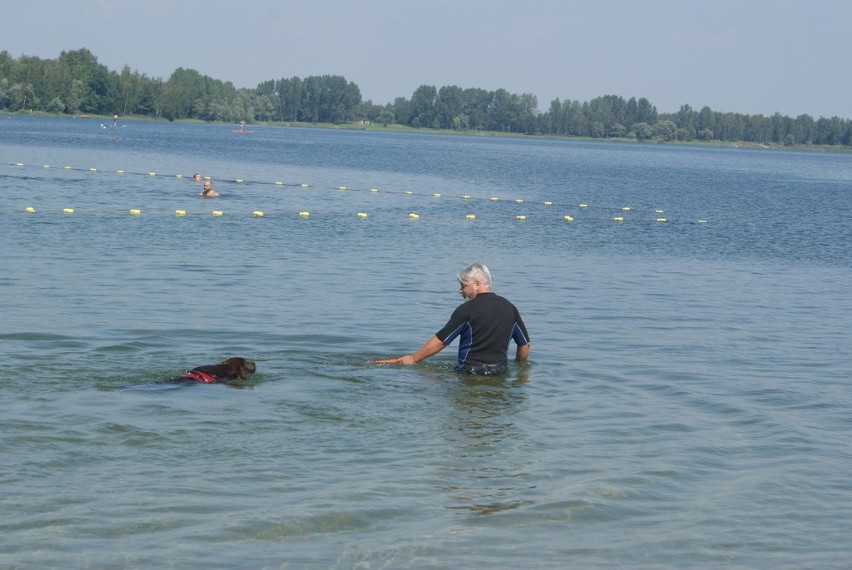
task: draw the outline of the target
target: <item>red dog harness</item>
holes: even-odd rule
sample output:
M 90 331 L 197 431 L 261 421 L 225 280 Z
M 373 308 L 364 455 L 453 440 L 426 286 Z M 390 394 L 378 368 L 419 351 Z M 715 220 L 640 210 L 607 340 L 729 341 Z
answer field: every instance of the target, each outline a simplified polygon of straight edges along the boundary
M 202 383 L 216 383 L 216 378 L 210 375 L 200 371 L 193 370 L 186 373 L 182 378 L 193 380 Z

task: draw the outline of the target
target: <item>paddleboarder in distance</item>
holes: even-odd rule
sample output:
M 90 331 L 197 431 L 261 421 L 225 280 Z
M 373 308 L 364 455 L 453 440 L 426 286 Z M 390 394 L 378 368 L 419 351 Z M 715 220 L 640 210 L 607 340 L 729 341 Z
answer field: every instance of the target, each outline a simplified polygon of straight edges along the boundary
M 466 302 L 457 307 L 444 327 L 422 345 L 416 352 L 396 358 L 371 361 L 376 364 L 395 364 L 412 365 L 441 351 L 457 337 L 459 338 L 458 360 L 455 369 L 457 373 L 490 376 L 504 374 L 508 369 L 507 351 L 510 339 L 516 343 L 515 362 L 524 362 L 528 359 L 530 348 L 530 339 L 523 321 L 516 307 L 506 299 L 492 292 L 491 274 L 483 263 L 473 263 L 458 273 L 459 291 Z

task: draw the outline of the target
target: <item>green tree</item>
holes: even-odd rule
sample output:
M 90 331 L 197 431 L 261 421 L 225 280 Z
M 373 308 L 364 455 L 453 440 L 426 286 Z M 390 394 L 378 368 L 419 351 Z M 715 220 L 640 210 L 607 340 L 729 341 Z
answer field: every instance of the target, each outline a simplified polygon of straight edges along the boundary
M 282 78 L 278 83 L 277 90 L 280 100 L 282 120 L 287 120 L 297 122 L 301 120 L 304 115 L 302 104 L 303 100 L 303 83 L 300 78 L 295 76 L 289 79 Z
M 415 90 L 411 98 L 409 109 L 409 124 L 414 127 L 432 127 L 435 116 L 435 106 L 437 98 L 437 90 L 434 86 L 422 85 Z
M 658 140 L 667 141 L 676 140 L 678 127 L 672 120 L 663 120 L 656 123 L 653 128 L 654 135 Z
M 411 123 L 411 106 L 410 101 L 403 97 L 397 97 L 390 106 L 390 111 L 394 114 L 394 119 L 397 124 L 410 125 Z
M 815 137 L 815 123 L 813 119 L 810 115 L 805 114 L 797 116 L 792 126 L 792 133 L 795 144 L 801 144 L 808 145 L 812 144 Z
M 675 121 L 679 128 L 683 129 L 687 132 L 685 136 L 682 140 L 689 140 L 695 136 L 698 113 L 692 109 L 691 105 L 685 104 L 680 107 L 675 120 Z
M 464 92 L 459 86 L 443 86 L 438 91 L 435 103 L 435 119 L 440 127 L 445 129 L 452 128 L 455 118 L 464 114 Z

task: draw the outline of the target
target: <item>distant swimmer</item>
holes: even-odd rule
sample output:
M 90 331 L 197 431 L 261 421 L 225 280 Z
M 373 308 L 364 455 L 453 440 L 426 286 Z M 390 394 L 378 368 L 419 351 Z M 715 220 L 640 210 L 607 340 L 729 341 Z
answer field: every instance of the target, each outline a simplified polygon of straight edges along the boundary
M 193 176 L 193 181 L 200 182 L 202 179 L 202 177 L 200 173 L 196 172 Z
M 205 180 L 203 187 L 203 191 L 199 194 L 206 198 L 219 196 L 220 194 L 213 189 L 213 185 L 211 180 Z
M 116 114 L 115 113 L 113 121 L 113 125 L 114 127 L 117 126 L 118 119 L 118 115 Z

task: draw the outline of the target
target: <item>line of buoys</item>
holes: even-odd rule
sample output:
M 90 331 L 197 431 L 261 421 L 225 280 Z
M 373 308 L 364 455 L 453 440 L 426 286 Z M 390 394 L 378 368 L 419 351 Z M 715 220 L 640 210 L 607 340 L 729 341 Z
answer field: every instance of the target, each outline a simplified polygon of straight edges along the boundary
M 651 219 L 633 218 L 632 222 L 637 223 L 646 222 L 667 223 L 669 219 L 659 216 Z M 623 223 L 628 220 L 622 214 L 611 218 L 587 218 L 583 221 L 599 221 L 606 219 L 619 223 Z M 140 208 L 130 208 L 124 211 L 134 216 L 141 216 L 144 211 Z M 178 217 L 197 214 L 200 212 L 189 213 L 184 209 L 176 209 L 173 214 Z M 250 211 L 250 215 L 254 217 L 267 217 L 267 212 L 258 209 Z M 527 221 L 531 219 L 527 214 L 515 214 L 514 221 Z M 77 214 L 77 209 L 70 207 L 61 208 L 61 214 Z M 40 211 L 35 206 L 25 206 L 24 213 L 34 214 Z M 89 211 L 88 214 L 105 215 L 116 214 L 116 211 L 102 211 Z M 212 210 L 207 213 L 215 217 L 225 216 L 224 210 Z M 312 217 L 310 211 L 304 210 L 296 213 L 297 217 L 306 218 Z M 421 214 L 414 212 L 408 212 L 407 219 L 417 220 L 421 219 Z M 560 217 L 564 222 L 573 222 L 577 219 L 568 213 Z M 470 221 L 477 220 L 477 215 L 473 213 L 468 213 L 463 216 L 465 220 Z M 370 215 L 366 212 L 359 211 L 354 213 L 355 217 L 365 219 Z M 155 215 L 162 214 L 162 212 L 148 211 L 148 215 Z M 706 224 L 708 220 L 700 219 L 696 223 Z M 281 211 L 273 213 L 276 217 L 280 217 Z M 446 216 L 435 216 L 435 218 L 441 217 L 446 218 Z
M 304 188 L 311 188 L 309 183 L 286 183 L 282 181 L 267 182 L 254 180 L 247 180 L 243 178 L 233 178 L 231 179 L 221 179 L 222 182 L 244 185 L 250 184 L 284 186 Z M 564 207 L 577 208 L 583 210 L 592 208 L 586 201 L 575 204 L 556 203 L 551 200 L 544 200 L 543 205 L 548 207 L 556 205 Z M 400 194 L 408 196 L 419 195 L 426 196 L 430 195 L 434 198 L 444 198 L 443 194 L 438 192 L 424 193 L 417 193 L 411 190 L 404 190 L 400 192 L 388 191 L 381 191 L 387 194 Z M 66 164 L 62 169 L 93 173 L 104 173 L 109 172 L 95 167 L 83 168 L 77 168 Z M 612 207 L 608 206 L 594 206 L 594 208 L 602 210 L 616 210 L 626 213 L 634 213 L 635 209 L 631 206 Z M 123 175 L 135 175 L 153 177 L 159 177 L 155 171 L 143 172 L 133 172 L 119 169 L 114 172 Z M 358 189 L 343 185 L 335 187 L 340 191 L 367 191 L 371 193 L 378 193 L 380 189 L 373 187 L 366 189 Z M 653 210 L 657 216 L 656 221 L 668 221 L 660 215 L 665 211 L 658 208 Z M 477 198 L 495 203 L 500 202 L 501 198 L 497 196 L 491 196 L 487 198 Z M 514 204 L 522 205 L 527 202 L 521 198 L 513 199 Z M 617 215 L 611 219 L 621 222 L 625 221 L 623 215 Z M 458 197 L 464 200 L 478 199 L 466 194 Z M 28 167 L 25 163 L 17 162 L 12 165 L 19 168 Z M 575 216 L 567 215 L 562 218 L 567 221 L 573 221 Z M 50 164 L 41 164 L 40 168 L 47 169 L 51 168 Z M 174 174 L 174 178 L 181 179 L 185 176 L 181 174 Z M 526 214 L 520 214 L 517 219 L 526 219 Z M 204 176 L 204 180 L 212 180 L 211 176 Z M 699 220 L 699 223 L 706 223 L 706 220 Z M 308 217 L 301 212 L 299 216 Z

